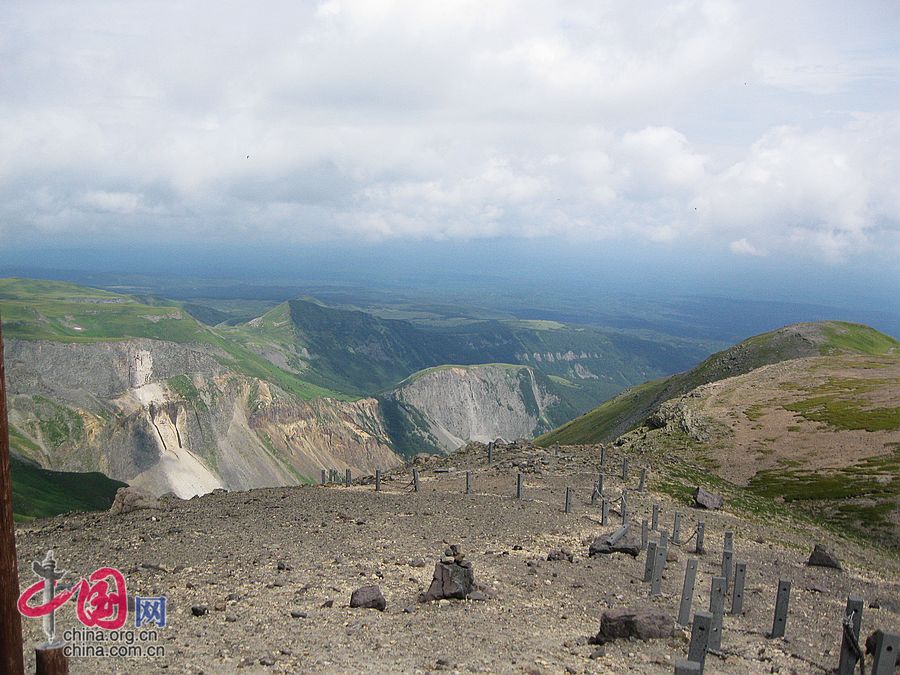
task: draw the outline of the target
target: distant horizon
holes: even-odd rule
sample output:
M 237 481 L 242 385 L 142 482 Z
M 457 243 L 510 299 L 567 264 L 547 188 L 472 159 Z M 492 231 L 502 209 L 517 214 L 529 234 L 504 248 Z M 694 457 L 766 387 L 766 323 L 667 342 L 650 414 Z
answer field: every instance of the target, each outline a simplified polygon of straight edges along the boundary
M 696 253 L 691 265 L 675 265 L 667 257 L 639 251 L 630 259 L 625 252 L 607 249 L 597 261 L 592 253 L 559 245 L 524 245 L 432 242 L 413 246 L 386 245 L 311 247 L 302 250 L 259 248 L 229 249 L 217 248 L 171 251 L 160 249 L 49 249 L 0 252 L 0 275 L 54 279 L 110 287 L 123 283 L 147 287 L 166 297 L 166 289 L 179 288 L 175 296 L 202 297 L 203 289 L 240 295 L 242 287 L 252 296 L 285 301 L 294 292 L 315 294 L 314 289 L 366 291 L 368 296 L 382 293 L 386 302 L 403 296 L 421 303 L 450 299 L 475 306 L 484 301 L 496 310 L 513 311 L 558 307 L 561 299 L 574 307 L 581 303 L 584 317 L 628 314 L 629 302 L 658 304 L 663 309 L 690 298 L 738 302 L 747 309 L 756 303 L 755 313 L 788 323 L 824 319 L 860 321 L 895 336 L 900 335 L 900 314 L 895 310 L 893 269 L 869 270 L 868 277 L 814 265 L 787 270 L 770 267 L 763 260 L 725 270 Z M 763 325 L 757 319 L 746 325 Z

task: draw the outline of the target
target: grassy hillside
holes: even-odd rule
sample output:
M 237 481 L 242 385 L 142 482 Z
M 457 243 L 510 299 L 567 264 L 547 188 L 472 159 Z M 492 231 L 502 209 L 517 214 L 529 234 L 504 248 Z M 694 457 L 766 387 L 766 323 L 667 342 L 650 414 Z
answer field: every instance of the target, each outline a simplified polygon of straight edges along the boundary
M 867 326 L 842 322 L 822 322 L 811 324 L 797 324 L 756 336 L 711 356 L 695 368 L 660 381 L 650 382 L 628 390 L 557 429 L 538 438 L 536 442 L 542 445 L 559 444 L 583 444 L 609 441 L 639 425 L 663 402 L 686 393 L 704 384 L 746 373 L 765 365 L 802 357 L 841 353 L 875 355 L 900 351 L 900 342 Z
M 117 490 L 125 484 L 107 477 L 101 473 L 78 473 L 50 471 L 13 456 L 11 460 L 11 469 L 13 488 L 13 506 L 14 516 L 17 521 L 29 520 L 34 518 L 51 516 L 70 511 L 108 510 Z
M 656 416 L 654 428 L 643 427 L 621 437 L 625 447 L 678 463 L 698 464 L 739 500 L 752 495 L 790 505 L 791 510 L 837 530 L 900 549 L 900 352 L 876 355 L 845 353 L 784 361 L 693 390 L 690 395 L 668 401 Z
M 150 305 L 133 297 L 61 282 L 25 279 L 0 279 L 0 312 L 2 316 L 4 335 L 7 339 L 38 340 L 84 343 L 142 338 L 182 343 L 207 344 L 217 348 L 220 362 L 225 366 L 238 372 L 271 382 L 303 399 L 325 396 L 340 398 L 353 398 L 299 378 L 296 373 L 279 366 L 225 334 L 202 324 L 176 304 L 164 305 L 156 298 Z

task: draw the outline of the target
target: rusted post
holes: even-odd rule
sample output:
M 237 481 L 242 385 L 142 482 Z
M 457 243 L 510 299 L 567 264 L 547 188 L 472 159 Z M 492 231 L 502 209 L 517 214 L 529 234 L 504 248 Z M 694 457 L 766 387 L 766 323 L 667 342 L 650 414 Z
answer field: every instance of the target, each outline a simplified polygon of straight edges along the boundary
M 382 473 L 380 469 L 376 469 L 375 476 L 375 491 L 381 491 L 381 487 Z
M 16 675 L 24 672 L 23 649 L 21 619 L 17 607 L 19 584 L 12 501 L 12 490 L 6 394 L 5 371 L 3 356 L 2 320 L 0 317 L 0 671 Z
M 52 644 L 46 643 L 41 645 L 35 649 L 36 669 L 36 675 L 68 675 L 69 672 L 68 661 L 65 655 L 65 644 L 57 641 Z
M 420 485 L 420 480 L 419 473 L 418 469 L 413 468 L 413 483 L 414 491 L 419 493 Z

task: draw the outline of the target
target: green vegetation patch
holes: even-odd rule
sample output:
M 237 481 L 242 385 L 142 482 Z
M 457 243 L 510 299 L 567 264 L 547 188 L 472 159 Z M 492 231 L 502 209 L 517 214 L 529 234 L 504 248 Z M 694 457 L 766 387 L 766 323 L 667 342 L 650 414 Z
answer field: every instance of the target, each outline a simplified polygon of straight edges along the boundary
M 895 449 L 890 453 L 868 458 L 850 467 L 812 471 L 785 467 L 758 472 L 748 485 L 748 490 L 758 495 L 771 498 L 779 497 L 803 509 L 812 516 L 820 518 L 834 529 L 869 539 L 885 539 L 895 548 L 900 546 L 893 529 L 891 514 L 900 510 L 900 450 Z
M 187 375 L 181 374 L 168 380 L 167 384 L 182 400 L 191 404 L 196 408 L 202 410 L 207 410 L 207 406 L 202 399 L 198 390 L 191 379 Z
M 823 332 L 828 340 L 821 348 L 822 354 L 830 354 L 836 351 L 846 351 L 862 353 L 872 355 L 878 355 L 900 351 L 900 342 L 890 336 L 864 325 L 845 322 L 829 322 L 823 326 Z
M 116 491 L 127 484 L 111 479 L 99 472 L 81 473 L 51 471 L 13 456 L 11 460 L 11 470 L 13 493 L 13 506 L 14 516 L 17 521 L 25 521 L 39 517 L 48 517 L 71 511 L 107 510 L 112 504 Z
M 766 406 L 759 404 L 754 404 L 745 410 L 745 415 L 749 420 L 753 421 L 757 421 L 762 417 L 766 410 Z
M 563 445 L 588 444 L 597 442 L 606 438 L 610 433 L 635 407 L 646 405 L 660 394 L 667 380 L 657 380 L 634 387 L 559 428 L 535 439 L 536 444 L 544 447 L 557 443 Z
M 865 394 L 877 386 L 891 384 L 886 380 L 839 378 L 829 378 L 825 383 L 807 391 L 815 396 L 792 403 L 783 405 L 785 409 L 799 414 L 808 420 L 827 424 L 833 427 L 849 430 L 884 431 L 893 431 L 900 430 L 900 407 L 866 407 Z
M 68 442 L 76 442 L 84 438 L 84 421 L 78 413 L 71 409 L 60 405 L 42 396 L 34 396 L 35 409 L 39 417 L 38 424 L 45 442 L 49 447 L 57 448 Z

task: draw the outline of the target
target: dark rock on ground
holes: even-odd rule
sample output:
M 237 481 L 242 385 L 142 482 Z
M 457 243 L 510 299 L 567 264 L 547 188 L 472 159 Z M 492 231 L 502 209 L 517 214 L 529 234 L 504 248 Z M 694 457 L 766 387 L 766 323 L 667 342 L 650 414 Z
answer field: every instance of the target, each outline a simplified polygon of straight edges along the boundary
M 635 528 L 629 525 L 623 533 L 622 528 L 598 537 L 590 544 L 589 551 L 589 556 L 594 557 L 592 556 L 615 553 L 624 553 L 637 558 L 641 550 L 641 539 L 640 532 Z
M 563 561 L 574 562 L 574 555 L 567 547 L 563 547 L 561 548 L 555 548 L 550 550 L 547 557 L 547 561 Z
M 444 558 L 436 563 L 432 581 L 428 590 L 420 596 L 420 601 L 425 602 L 443 599 L 464 599 L 476 590 L 474 575 L 470 562 L 463 559 L 464 555 L 457 545 L 452 545 L 445 553 Z M 453 554 L 452 558 L 445 554 L 449 552 Z
M 386 601 L 378 585 L 368 585 L 360 588 L 354 591 L 351 596 L 350 603 L 350 607 L 367 608 L 372 608 L 380 611 L 384 611 L 386 607 Z
M 808 566 L 813 566 L 833 568 L 838 570 L 842 570 L 842 566 L 839 560 L 821 544 L 815 544 L 814 549 L 811 554 L 807 563 Z
M 700 508 L 704 508 L 712 510 L 719 509 L 723 506 L 724 502 L 723 497 L 707 491 L 701 487 L 697 487 L 693 493 L 693 498 L 696 506 Z
M 148 492 L 137 487 L 130 486 L 119 488 L 114 498 L 113 503 L 110 508 L 110 513 L 115 514 L 123 514 L 142 509 L 164 510 L 164 506 L 161 501 Z
M 610 640 L 634 638 L 641 640 L 672 637 L 673 633 L 674 622 L 672 618 L 664 613 L 647 609 L 620 608 L 604 612 L 601 618 L 600 630 L 592 641 L 596 644 L 602 644 Z
M 209 614 L 209 608 L 205 605 L 193 605 L 191 608 L 191 612 L 193 616 L 198 617 Z

